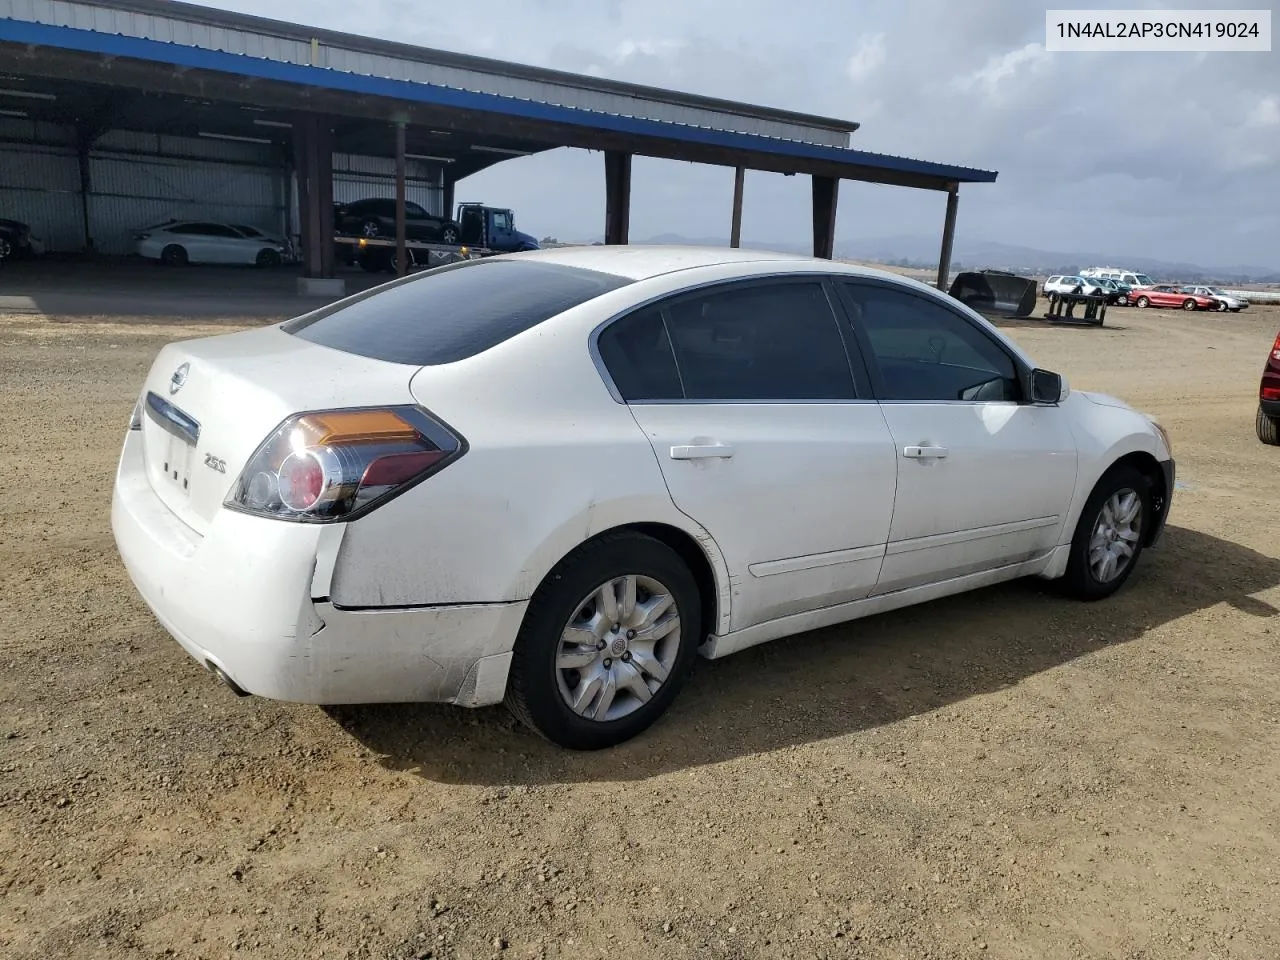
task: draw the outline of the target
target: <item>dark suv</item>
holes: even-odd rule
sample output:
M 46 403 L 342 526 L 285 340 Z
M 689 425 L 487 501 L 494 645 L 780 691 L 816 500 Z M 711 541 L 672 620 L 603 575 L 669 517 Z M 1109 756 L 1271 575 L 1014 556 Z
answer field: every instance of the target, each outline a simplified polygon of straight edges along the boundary
M 1271 445 L 1280 445 L 1280 333 L 1278 333 L 1272 346 L 1263 371 L 1259 391 L 1259 405 L 1256 422 L 1257 435 L 1262 442 Z
M 395 199 L 367 198 L 347 204 L 335 205 L 335 228 L 337 233 L 368 238 L 394 239 L 396 235 L 396 220 Z M 405 201 L 406 239 L 411 241 L 432 242 L 452 245 L 460 243 L 461 229 L 458 223 L 451 219 L 430 214 L 421 205 Z

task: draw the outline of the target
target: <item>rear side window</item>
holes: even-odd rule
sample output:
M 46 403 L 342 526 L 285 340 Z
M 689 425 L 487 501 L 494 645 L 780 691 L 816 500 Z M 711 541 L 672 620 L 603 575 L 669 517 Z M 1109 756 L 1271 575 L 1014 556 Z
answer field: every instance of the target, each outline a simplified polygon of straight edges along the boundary
M 671 303 L 666 311 L 687 400 L 751 401 L 848 400 L 857 396 L 848 357 L 831 307 L 821 282 L 785 282 L 731 286 Z
M 630 283 L 630 279 L 612 274 L 554 264 L 512 260 L 479 260 L 436 268 L 392 283 L 282 324 L 282 330 L 314 343 L 369 358 L 412 365 L 445 364 L 474 356 L 571 308 Z
M 627 402 L 683 399 L 683 391 L 674 355 L 660 309 L 652 307 L 626 317 L 612 324 L 600 333 L 598 340 L 599 353 L 621 397 Z

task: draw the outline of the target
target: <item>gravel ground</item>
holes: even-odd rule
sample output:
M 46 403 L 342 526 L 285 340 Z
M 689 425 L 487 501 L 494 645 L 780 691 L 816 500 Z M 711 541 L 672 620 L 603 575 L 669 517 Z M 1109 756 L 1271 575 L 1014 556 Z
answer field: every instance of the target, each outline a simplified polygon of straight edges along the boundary
M 0 508 L 0 957 L 25 958 L 659 957 L 1078 958 L 1268 958 L 1280 956 L 1280 458 L 1253 437 L 1256 384 L 1280 311 L 1258 308 L 1236 317 L 1113 309 L 1101 330 L 1011 323 L 1013 336 L 1077 387 L 1111 391 L 1162 417 L 1172 433 L 1180 480 L 1167 537 L 1121 594 L 1095 606 L 1062 601 L 1038 582 L 1016 583 L 766 645 L 698 668 L 670 714 L 642 738 L 604 754 L 562 753 L 515 725 L 500 708 L 473 712 L 443 707 L 314 708 L 232 697 L 164 635 L 133 591 L 116 556 L 107 521 L 113 466 L 138 384 L 163 341 L 233 328 L 210 318 L 0 316 L 0 460 L 8 484 Z

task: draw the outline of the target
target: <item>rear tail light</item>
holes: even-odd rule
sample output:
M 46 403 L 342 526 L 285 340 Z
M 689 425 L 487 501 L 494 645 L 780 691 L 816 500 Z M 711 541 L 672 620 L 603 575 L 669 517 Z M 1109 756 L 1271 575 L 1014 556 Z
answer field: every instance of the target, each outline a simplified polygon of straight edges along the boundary
M 295 415 L 284 422 L 254 453 L 232 488 L 224 505 L 244 512 L 300 522 L 330 522 L 357 518 L 413 486 L 465 453 L 466 441 L 417 406 L 328 410 Z
M 1262 387 L 1260 394 L 1261 399 L 1269 401 L 1280 401 L 1280 387 Z
M 1278 333 L 1273 344 L 1271 356 L 1273 360 L 1280 362 L 1280 333 Z

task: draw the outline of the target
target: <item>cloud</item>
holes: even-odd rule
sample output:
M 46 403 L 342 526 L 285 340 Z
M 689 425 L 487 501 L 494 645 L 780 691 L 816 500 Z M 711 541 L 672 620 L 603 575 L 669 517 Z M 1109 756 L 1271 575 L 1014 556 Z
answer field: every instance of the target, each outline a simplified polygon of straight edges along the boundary
M 1247 118 L 1247 126 L 1264 127 L 1280 126 L 1280 97 L 1273 95 L 1260 99 Z
M 956 79 L 953 84 L 958 90 L 968 91 L 980 86 L 989 96 L 994 97 L 1015 78 L 1024 64 L 1033 67 L 1044 60 L 1048 55 L 1041 43 L 1033 42 L 1003 54 L 989 58 L 981 68 L 968 75 Z
M 886 59 L 885 37 L 884 33 L 875 33 L 862 38 L 846 66 L 846 75 L 856 83 L 866 80 L 880 68 Z

